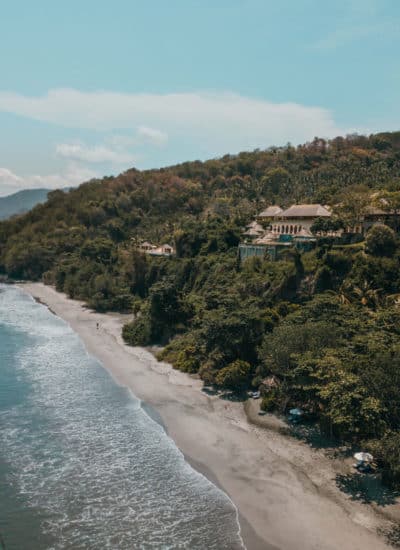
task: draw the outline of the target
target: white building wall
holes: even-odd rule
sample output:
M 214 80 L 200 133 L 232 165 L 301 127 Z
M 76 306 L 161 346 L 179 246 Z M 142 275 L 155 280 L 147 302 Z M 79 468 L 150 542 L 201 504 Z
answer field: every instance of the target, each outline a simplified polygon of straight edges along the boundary
M 286 234 L 295 235 L 303 229 L 310 231 L 310 229 L 316 218 L 310 218 L 306 219 L 300 218 L 294 218 L 292 219 L 278 220 L 273 222 L 271 225 L 272 227 L 272 232 L 278 234 Z

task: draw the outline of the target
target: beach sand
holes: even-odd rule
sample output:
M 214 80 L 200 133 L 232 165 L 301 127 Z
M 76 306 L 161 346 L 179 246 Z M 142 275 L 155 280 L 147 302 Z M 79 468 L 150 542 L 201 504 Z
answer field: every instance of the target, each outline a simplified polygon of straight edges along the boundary
M 338 489 L 335 483 L 335 476 L 338 472 L 351 473 L 351 466 L 326 457 L 323 451 L 312 449 L 306 444 L 280 433 L 280 420 L 272 421 L 270 429 L 249 423 L 242 403 L 230 402 L 201 392 L 202 382 L 194 377 L 174 370 L 167 364 L 158 362 L 147 350 L 127 346 L 122 342 L 121 327 L 128 317 L 116 314 L 98 314 L 86 309 L 81 302 L 71 300 L 40 282 L 20 285 L 24 290 L 47 305 L 56 314 L 65 320 L 80 336 L 89 352 L 98 358 L 119 384 L 129 387 L 134 394 L 158 413 L 168 433 L 192 465 L 224 490 L 239 509 L 242 536 L 248 550 L 379 550 L 390 548 L 376 533 L 377 528 L 388 525 L 387 520 L 371 506 L 352 500 Z M 247 414 L 255 414 L 247 405 Z

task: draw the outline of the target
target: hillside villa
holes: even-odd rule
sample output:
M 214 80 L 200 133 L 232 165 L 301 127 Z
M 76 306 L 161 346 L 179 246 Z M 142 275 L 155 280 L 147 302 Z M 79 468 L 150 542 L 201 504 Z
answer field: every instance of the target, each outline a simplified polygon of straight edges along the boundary
M 264 257 L 267 253 L 272 260 L 277 259 L 279 253 L 283 250 L 294 247 L 302 252 L 312 249 L 320 235 L 312 233 L 311 228 L 317 219 L 328 219 L 332 217 L 332 209 L 328 206 L 324 206 L 320 204 L 295 204 L 284 210 L 278 205 L 271 205 L 263 211 L 248 225 L 243 233 L 244 242 L 239 245 L 239 253 L 242 260 L 252 256 Z M 345 233 L 353 233 L 364 234 L 374 225 L 383 223 L 393 227 L 395 225 L 397 213 L 370 206 L 365 212 L 361 221 L 356 226 L 337 231 L 329 235 L 339 237 Z
M 164 244 L 160 246 L 158 246 L 144 240 L 138 247 L 139 250 L 151 256 L 162 256 L 167 257 L 175 255 L 175 250 L 172 246 L 168 244 Z
M 264 257 L 266 253 L 273 259 L 277 258 L 278 253 L 286 248 L 294 247 L 303 251 L 309 250 L 314 247 L 317 239 L 310 229 L 316 219 L 323 217 L 331 217 L 332 213 L 328 208 L 319 204 L 306 204 L 302 205 L 293 205 L 285 210 L 276 205 L 269 207 L 258 215 L 256 220 L 248 225 L 243 235 L 247 241 L 239 245 L 239 253 L 242 260 L 252 256 L 259 256 Z

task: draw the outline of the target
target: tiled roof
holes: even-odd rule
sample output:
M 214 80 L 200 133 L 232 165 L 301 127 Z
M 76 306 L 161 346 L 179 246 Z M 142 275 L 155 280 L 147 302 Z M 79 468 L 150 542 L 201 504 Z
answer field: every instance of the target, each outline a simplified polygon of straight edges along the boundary
M 260 234 L 264 232 L 264 228 L 259 224 L 257 222 L 253 222 L 250 224 L 249 225 L 244 233 L 244 235 L 255 236 Z
M 246 229 L 254 229 L 262 231 L 264 230 L 262 226 L 256 221 L 254 220 L 246 226 Z
M 366 208 L 366 210 L 365 214 L 368 215 L 386 215 L 391 213 L 389 210 L 389 212 L 382 209 L 378 207 L 372 206 L 370 206 Z
M 282 212 L 282 208 L 276 205 L 274 206 L 270 206 L 258 215 L 260 216 L 258 217 L 273 217 L 281 213 Z
M 287 218 L 308 217 L 312 218 L 317 217 L 330 217 L 332 213 L 323 206 L 319 204 L 304 204 L 302 205 L 293 205 L 286 210 L 280 213 L 278 217 Z

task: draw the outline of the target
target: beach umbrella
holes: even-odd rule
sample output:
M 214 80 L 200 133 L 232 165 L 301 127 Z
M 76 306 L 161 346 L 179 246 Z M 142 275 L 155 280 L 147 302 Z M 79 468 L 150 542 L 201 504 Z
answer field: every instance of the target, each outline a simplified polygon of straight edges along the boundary
M 295 416 L 299 416 L 303 415 L 303 411 L 301 409 L 297 408 L 292 408 L 294 409 L 289 410 L 289 414 Z
M 354 457 L 357 461 L 366 462 L 371 462 L 373 461 L 373 457 L 370 453 L 364 452 L 358 452 L 353 455 Z

